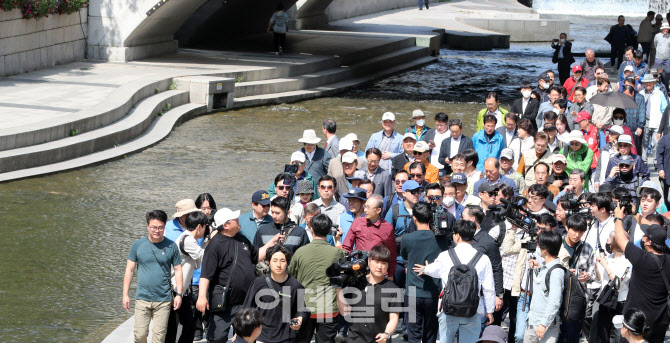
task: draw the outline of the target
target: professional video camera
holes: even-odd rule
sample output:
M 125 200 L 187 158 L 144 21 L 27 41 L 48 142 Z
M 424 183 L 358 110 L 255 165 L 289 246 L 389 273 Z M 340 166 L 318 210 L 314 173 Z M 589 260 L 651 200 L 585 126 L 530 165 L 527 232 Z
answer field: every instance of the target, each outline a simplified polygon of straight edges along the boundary
M 433 196 L 428 196 L 428 200 L 430 205 L 432 216 L 430 227 L 434 232 L 435 236 L 446 236 L 451 237 L 453 234 L 452 228 L 448 224 L 446 214 L 446 209 L 440 204 L 441 200 L 437 197 Z
M 537 216 L 531 213 L 527 209 L 523 207 L 526 203 L 526 199 L 522 197 L 513 197 L 511 201 L 503 198 L 499 200 L 503 203 L 492 207 L 488 208 L 494 212 L 503 219 L 508 221 L 513 225 L 523 230 L 528 233 L 531 239 L 528 242 L 522 243 L 522 247 L 534 252 L 537 246 L 536 238 L 538 233 L 537 222 Z
M 368 262 L 368 253 L 360 250 L 355 250 L 335 263 L 334 263 L 326 269 L 326 275 L 329 277 L 331 286 L 335 286 L 339 288 L 352 287 L 360 288 L 364 286 L 366 281 L 366 276 L 369 272 Z

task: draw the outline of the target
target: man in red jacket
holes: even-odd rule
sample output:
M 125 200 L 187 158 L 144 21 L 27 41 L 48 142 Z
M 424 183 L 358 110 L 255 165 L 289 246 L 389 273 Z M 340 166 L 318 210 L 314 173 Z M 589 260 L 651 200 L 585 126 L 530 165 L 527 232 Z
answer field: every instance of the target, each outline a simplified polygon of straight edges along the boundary
M 583 73 L 582 69 L 580 65 L 576 65 L 572 68 L 573 76 L 567 79 L 563 85 L 568 93 L 568 99 L 570 102 L 574 102 L 574 89 L 576 85 L 580 85 L 585 88 L 588 86 L 588 81 L 584 76 L 583 78 Z
M 391 251 L 391 260 L 388 267 L 388 279 L 393 280 L 397 262 L 396 260 L 398 248 L 395 239 L 394 229 L 391 223 L 384 220 L 381 216 L 382 209 L 384 204 L 381 196 L 374 194 L 369 197 L 364 206 L 365 217 L 360 217 L 354 220 L 347 234 L 344 242 L 342 248 L 351 253 L 355 245 L 356 250 L 370 251 L 371 248 L 380 244 L 385 246 Z
M 596 127 L 590 122 L 591 116 L 587 111 L 583 111 L 579 112 L 575 120 L 578 124 L 583 134 L 587 144 L 590 149 L 594 152 L 593 157 L 593 161 L 591 166 L 591 170 L 596 168 L 600 153 L 598 141 L 598 131 Z

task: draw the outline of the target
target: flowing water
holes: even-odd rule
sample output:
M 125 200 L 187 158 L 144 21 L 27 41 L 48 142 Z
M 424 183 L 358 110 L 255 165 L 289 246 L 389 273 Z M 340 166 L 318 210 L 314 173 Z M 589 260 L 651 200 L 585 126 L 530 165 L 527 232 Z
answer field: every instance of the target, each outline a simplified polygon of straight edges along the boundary
M 0 205 L 3 238 L 0 244 L 0 342 L 99 342 L 117 326 L 131 316 L 121 307 L 121 292 L 124 268 L 130 244 L 147 233 L 142 221 L 146 210 L 163 209 L 171 215 L 175 203 L 182 198 L 194 198 L 202 192 L 210 192 L 220 206 L 250 211 L 250 196 L 255 190 L 265 189 L 289 158 L 290 154 L 302 146 L 297 141 L 304 129 L 319 129 L 324 118 L 330 117 L 337 121 L 339 136 L 355 131 L 364 144 L 371 133 L 379 130 L 381 113 L 392 111 L 399 117 L 396 129 L 403 132 L 414 109 L 420 108 L 430 116 L 441 111 L 465 121 L 465 135 L 473 135 L 476 112 L 483 108 L 484 95 L 490 91 L 499 91 L 505 105 L 518 95 L 518 84 L 525 79 L 534 83 L 541 71 L 553 67 L 550 60 L 552 51 L 547 44 L 514 45 L 508 50 L 473 52 L 443 50 L 438 63 L 387 79 L 369 87 L 352 91 L 333 98 L 325 98 L 293 104 L 252 108 L 203 116 L 184 123 L 160 144 L 123 159 L 80 170 L 0 185 Z M 604 36 L 611 18 L 580 18 L 573 23 L 574 51 L 599 43 L 592 35 Z

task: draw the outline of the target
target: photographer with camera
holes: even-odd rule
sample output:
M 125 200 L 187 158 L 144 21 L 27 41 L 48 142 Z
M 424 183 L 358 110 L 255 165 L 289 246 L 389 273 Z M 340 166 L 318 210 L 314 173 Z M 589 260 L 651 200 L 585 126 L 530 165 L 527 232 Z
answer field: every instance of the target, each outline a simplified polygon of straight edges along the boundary
M 618 206 L 614 209 L 615 215 L 615 240 L 620 249 L 624 251 L 624 255 L 632 264 L 631 278 L 628 293 L 635 296 L 627 297 L 623 308 L 624 313 L 634 307 L 640 309 L 645 315 L 652 331 L 645 337 L 649 343 L 663 343 L 669 321 L 668 292 L 667 280 L 670 279 L 670 258 L 667 254 L 668 247 L 664 244 L 667 236 L 666 229 L 659 225 L 652 225 L 647 228 L 642 241 L 642 249 L 636 247 L 626 236 L 623 224 L 624 213 L 622 206 Z
M 581 214 L 573 214 L 568 217 L 566 224 L 567 232 L 564 238 L 558 257 L 562 264 L 568 268 L 573 273 L 577 275 L 580 282 L 584 282 L 588 280 L 588 276 L 592 272 L 595 265 L 592 258 L 593 254 L 593 249 L 591 245 L 581 240 L 587 230 L 587 222 Z M 563 321 L 560 327 L 561 335 L 563 342 L 570 343 L 578 343 L 580 339 L 583 321 Z M 567 200 L 561 199 L 558 204 L 565 203 Z
M 440 247 L 441 251 L 445 251 L 451 246 L 452 242 L 453 226 L 456 220 L 454 216 L 443 206 L 443 197 L 445 188 L 437 183 L 433 183 L 426 186 L 426 196 L 428 203 L 431 207 L 432 218 L 431 223 L 431 228 L 435 233 L 438 246 Z
M 389 342 L 397 326 L 399 318 L 399 313 L 402 309 L 402 290 L 384 275 L 393 275 L 389 268 L 395 259 L 394 255 L 385 245 L 378 245 L 371 248 L 368 257 L 369 273 L 366 277 L 365 282 L 357 287 L 344 287 L 337 298 L 340 311 L 350 324 L 347 342 L 354 343 L 368 343 L 372 342 L 383 343 Z M 381 205 L 377 208 L 381 212 Z
M 440 343 L 453 342 L 457 331 L 461 342 L 475 342 L 480 336 L 482 329 L 482 316 L 486 318 L 486 326 L 494 322 L 493 314 L 496 302 L 495 297 L 496 292 L 491 263 L 488 257 L 471 245 L 477 230 L 477 225 L 472 221 L 461 219 L 454 226 L 454 240 L 455 246 L 450 250 L 440 253 L 433 263 L 415 264 L 412 270 L 419 276 L 425 275 L 441 279 L 444 290 L 441 295 L 441 300 L 438 314 Z M 465 302 L 466 298 L 469 302 L 474 299 L 475 303 Z M 464 215 L 470 209 L 466 208 Z
M 631 156 L 634 165 L 633 172 L 638 178 L 644 181 L 649 180 L 650 174 L 646 161 L 639 156 L 632 153 L 633 142 L 630 135 L 620 135 L 617 142 L 617 146 L 618 154 L 616 153 L 611 154 L 605 173 L 608 177 L 611 173 L 611 169 L 619 165 L 620 158 L 624 156 Z
M 314 238 L 311 243 L 298 250 L 291 260 L 288 270 L 305 288 L 305 303 L 311 314 L 310 318 L 304 320 L 296 338 L 296 343 L 309 343 L 314 335 L 315 331 L 318 342 L 331 343 L 335 341 L 338 310 L 336 296 L 336 288 L 329 285 L 329 278 L 325 272 L 330 265 L 345 257 L 345 251 L 334 247 L 327 243 L 326 238 L 331 229 L 332 223 L 329 217 L 324 214 L 317 214 L 311 220 Z
M 489 209 L 498 203 L 499 189 L 499 185 L 495 185 L 488 183 L 481 183 L 477 190 L 478 195 L 481 200 L 480 206 L 484 214 L 481 224 L 481 229 L 490 235 L 498 246 L 502 245 L 505 231 L 504 223 L 504 219 L 500 218 L 496 211 Z
M 409 343 L 436 342 L 438 321 L 435 312 L 437 307 L 440 288 L 439 280 L 428 276 L 418 276 L 417 273 L 408 269 L 405 292 L 405 302 L 409 307 L 407 327 Z M 401 250 L 401 256 L 408 266 L 433 262 L 443 250 L 438 246 L 435 233 L 432 228 L 433 222 L 433 206 L 424 202 L 419 202 L 412 207 L 412 219 L 418 230 L 404 235 Z
M 313 176 L 308 173 L 305 169 L 306 158 L 304 153 L 300 151 L 292 152 L 290 159 L 290 163 L 284 166 L 284 173 L 289 174 L 292 178 L 295 194 L 299 194 L 297 187 L 299 182 L 304 180 L 309 181 L 315 194 L 317 189 L 316 181 Z M 289 189 L 284 183 L 285 178 L 278 175 L 275 179 L 275 181 L 269 188 L 268 192 L 272 198 L 278 195 L 286 197 Z M 313 195 L 312 200 L 317 199 Z M 282 190 L 277 188 L 282 187 Z
M 643 233 L 640 229 L 640 224 L 650 224 L 650 222 L 646 221 L 646 216 L 639 215 L 637 212 L 638 207 L 635 204 L 639 202 L 637 197 L 632 197 L 628 189 L 621 187 L 617 187 L 612 192 L 612 200 L 611 209 L 615 208 L 617 203 L 620 203 L 624 211 L 624 217 L 623 221 L 624 229 L 631 237 L 634 243 L 635 242 L 642 238 Z M 651 214 L 649 210 L 645 207 L 648 213 L 647 214 Z M 654 199 L 653 195 L 650 199 Z
M 277 234 L 280 234 L 280 243 L 285 246 L 293 253 L 299 248 L 310 242 L 305 229 L 297 225 L 287 217 L 288 200 L 284 197 L 278 196 L 271 201 L 271 207 L 270 212 L 273 219 L 273 223 L 264 224 L 259 227 L 254 238 L 254 246 L 259 249 L 274 239 Z
M 559 198 L 567 194 L 572 194 L 576 198 L 580 197 L 583 193 L 587 192 L 583 187 L 585 183 L 586 174 L 583 170 L 579 169 L 572 169 L 569 174 L 568 184 L 554 199 L 554 203 L 557 204 Z

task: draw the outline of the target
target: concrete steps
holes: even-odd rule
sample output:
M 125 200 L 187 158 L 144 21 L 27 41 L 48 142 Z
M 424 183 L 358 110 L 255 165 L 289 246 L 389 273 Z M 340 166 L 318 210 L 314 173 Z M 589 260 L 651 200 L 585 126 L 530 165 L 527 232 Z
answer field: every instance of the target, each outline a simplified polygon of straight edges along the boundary
M 343 66 L 303 75 L 291 78 L 280 78 L 249 82 L 245 82 L 237 83 L 235 87 L 235 97 L 238 98 L 265 94 L 286 92 L 317 87 L 328 84 L 336 83 L 365 73 L 371 73 L 384 68 L 389 65 L 401 64 L 428 55 L 428 48 L 412 46 L 372 58 L 350 66 Z
M 372 83 L 380 79 L 413 69 L 418 68 L 436 61 L 438 57 L 426 56 L 414 60 L 390 67 L 386 69 L 380 70 L 371 74 L 335 83 L 313 88 L 292 91 L 270 94 L 250 96 L 241 98 L 236 98 L 234 102 L 233 108 L 238 108 L 274 104 L 295 102 L 323 96 L 329 96 L 357 87 Z
M 0 173 L 0 182 L 5 182 L 43 175 L 51 174 L 98 164 L 112 160 L 122 158 L 128 154 L 134 153 L 150 147 L 166 138 L 176 125 L 180 124 L 196 116 L 201 115 L 207 112 L 206 105 L 188 103 L 173 108 L 161 116 L 156 117 L 146 131 L 139 136 L 129 141 L 102 151 L 69 160 L 51 164 L 4 173 Z
M 61 139 L 44 143 L 0 152 L 0 173 L 4 173 L 48 165 L 73 159 L 105 150 L 125 143 L 143 134 L 166 107 L 173 109 L 189 102 L 189 92 L 181 90 L 169 90 L 146 98 L 137 103 L 128 114 L 116 122 L 85 133 L 77 133 L 73 132 L 71 137 Z

